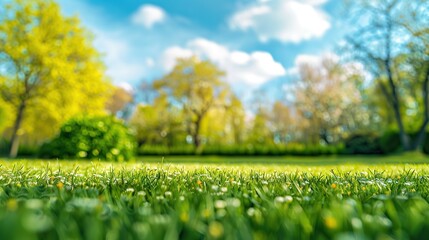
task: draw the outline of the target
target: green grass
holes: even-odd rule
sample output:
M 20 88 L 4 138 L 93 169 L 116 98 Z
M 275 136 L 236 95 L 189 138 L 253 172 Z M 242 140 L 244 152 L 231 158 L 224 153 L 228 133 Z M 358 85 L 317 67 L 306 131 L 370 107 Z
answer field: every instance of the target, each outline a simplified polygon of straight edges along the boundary
M 25 160 L 0 160 L 0 239 L 421 239 L 426 237 L 429 227 L 429 165 L 425 164 L 426 157 L 419 155 L 407 155 L 382 158 L 280 158 L 186 158 L 176 157 L 158 158 L 142 158 L 146 162 L 119 163 Z M 255 164 L 245 164 L 246 159 Z
M 139 157 L 138 161 L 149 163 L 162 163 L 181 164 L 194 163 L 209 164 L 246 165 L 290 165 L 313 166 L 342 165 L 356 164 L 373 165 L 396 164 L 429 164 L 429 156 L 419 153 L 406 153 L 408 154 L 403 154 L 384 156 L 366 156 L 362 155 L 358 156 L 336 156 L 314 157 L 295 157 L 297 156 L 269 157 L 260 156 L 252 157 L 230 157 L 208 156 L 200 157 L 202 156 L 171 156 L 161 157 L 155 156 Z

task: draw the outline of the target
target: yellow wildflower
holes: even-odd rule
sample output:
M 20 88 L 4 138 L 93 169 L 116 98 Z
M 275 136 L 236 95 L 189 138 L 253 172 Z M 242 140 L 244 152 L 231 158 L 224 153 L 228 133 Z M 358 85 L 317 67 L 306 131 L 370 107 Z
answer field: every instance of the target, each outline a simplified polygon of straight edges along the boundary
M 326 217 L 324 220 L 325 226 L 329 229 L 336 229 L 338 225 L 336 219 L 334 217 L 330 216 Z
M 6 208 L 11 211 L 15 211 L 17 209 L 18 205 L 18 203 L 16 199 L 9 199 L 6 203 Z
M 224 229 L 222 224 L 218 222 L 214 221 L 215 222 L 211 222 L 208 229 L 209 234 L 214 238 L 218 238 L 222 237 L 224 233 Z
M 60 182 L 59 181 L 56 185 L 58 189 L 62 189 L 64 187 L 64 183 Z

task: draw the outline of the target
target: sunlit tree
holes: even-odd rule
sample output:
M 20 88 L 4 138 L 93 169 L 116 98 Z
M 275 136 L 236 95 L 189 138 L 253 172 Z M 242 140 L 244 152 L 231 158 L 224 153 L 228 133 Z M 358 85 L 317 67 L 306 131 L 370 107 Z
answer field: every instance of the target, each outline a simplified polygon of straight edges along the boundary
M 361 107 L 361 94 L 357 87 L 357 83 L 362 81 L 362 75 L 357 66 L 351 65 L 342 65 L 335 56 L 327 56 L 321 59 L 319 63 L 302 63 L 298 66 L 299 70 L 299 79 L 297 83 L 296 92 L 295 107 L 301 113 L 296 116 L 302 116 L 304 121 L 300 124 L 307 124 L 306 130 L 307 140 L 316 145 L 321 140 L 326 144 L 330 144 L 342 139 L 343 134 L 352 131 L 357 128 L 360 121 L 362 121 L 366 114 Z
M 109 113 L 114 116 L 117 116 L 119 112 L 122 112 L 122 117 L 124 117 L 126 111 L 126 107 L 133 102 L 133 98 L 134 98 L 132 93 L 121 87 L 114 87 L 112 95 L 108 98 L 108 100 L 106 104 L 106 108 Z
M 352 23 L 356 26 L 346 39 L 351 47 L 351 51 L 356 59 L 362 62 L 373 75 L 376 83 L 384 96 L 389 109 L 394 115 L 396 127 L 399 131 L 403 149 L 412 150 L 422 146 L 429 119 L 429 95 L 428 91 L 429 83 L 429 61 L 428 57 L 429 25 L 429 2 L 425 0 L 383 0 L 379 1 L 365 0 L 358 0 L 349 2 L 349 17 Z M 419 124 L 417 138 L 411 140 L 407 133 L 405 119 L 409 111 L 414 112 L 417 105 L 420 110 L 418 116 L 413 120 Z M 408 88 L 415 86 L 414 96 L 410 95 Z M 410 105 L 410 97 L 417 97 L 416 101 Z
M 224 108 L 230 101 L 231 94 L 228 85 L 220 79 L 226 74 L 208 60 L 201 60 L 195 57 L 184 59 L 178 59 L 176 65 L 173 70 L 160 79 L 154 82 L 154 88 L 158 90 L 167 93 L 172 103 L 181 107 L 185 113 L 185 123 L 188 135 L 192 137 L 193 144 L 197 150 L 201 144 L 201 128 L 202 122 L 210 110 L 217 108 Z
M 20 136 L 25 133 L 34 133 L 38 134 L 46 128 L 51 132 L 56 131 L 64 121 L 74 115 L 81 113 L 98 113 L 103 112 L 109 86 L 104 77 L 104 67 L 100 61 L 99 54 L 91 44 L 91 39 L 85 29 L 81 27 L 77 18 L 66 17 L 62 16 L 59 5 L 50 0 L 15 0 L 0 8 L 0 75 L 4 80 L 0 87 L 1 96 L 12 108 L 13 125 L 10 130 L 11 147 L 9 156 L 16 157 L 18 149 Z
M 177 107 L 169 103 L 168 96 L 164 93 L 160 93 L 158 97 L 154 100 L 153 104 L 141 104 L 137 106 L 130 120 L 130 125 L 135 129 L 137 140 L 139 145 L 160 145 L 169 146 L 182 145 L 186 144 L 186 136 L 185 127 L 183 123 L 184 119 L 183 111 Z

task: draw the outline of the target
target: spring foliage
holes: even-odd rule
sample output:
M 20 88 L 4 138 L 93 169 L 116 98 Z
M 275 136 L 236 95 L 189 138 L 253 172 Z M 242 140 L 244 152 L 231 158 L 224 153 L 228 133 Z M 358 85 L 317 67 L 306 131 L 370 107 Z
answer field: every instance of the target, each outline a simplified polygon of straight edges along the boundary
M 59 135 L 51 141 L 43 145 L 41 149 L 41 155 L 44 157 L 54 158 L 91 159 L 103 159 L 111 161 L 124 161 L 129 160 L 133 157 L 135 149 L 134 139 L 127 127 L 120 121 L 112 117 L 86 117 L 84 118 L 75 118 L 70 120 L 61 127 L 61 131 Z
M 45 139 L 52 136 L 66 120 L 76 115 L 85 113 L 96 114 L 102 113 L 109 93 L 110 86 L 104 74 L 104 67 L 100 60 L 100 55 L 92 45 L 90 35 L 81 25 L 77 18 L 62 16 L 60 6 L 51 0 L 34 0 L 30 1 L 14 0 L 0 8 L 0 65 L 4 71 L 0 71 L 0 96 L 8 105 L 11 109 L 8 118 L 13 119 L 15 127 L 12 131 L 29 136 L 36 136 L 40 139 Z

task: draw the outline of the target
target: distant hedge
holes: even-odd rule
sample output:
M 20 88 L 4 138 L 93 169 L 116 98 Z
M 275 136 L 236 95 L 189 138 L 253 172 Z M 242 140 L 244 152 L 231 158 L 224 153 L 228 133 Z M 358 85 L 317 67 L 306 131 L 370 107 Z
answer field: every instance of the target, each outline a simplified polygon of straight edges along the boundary
M 205 146 L 198 152 L 196 152 L 192 145 L 170 147 L 159 145 L 144 145 L 139 148 L 138 154 L 142 156 L 155 156 L 178 155 L 206 155 L 229 156 L 281 156 L 285 155 L 300 156 L 311 156 L 328 155 L 339 154 L 343 152 L 343 145 L 327 146 L 313 146 L 297 144 L 281 145 L 253 145 L 249 144 L 247 145 L 209 145 Z
M 40 152 L 40 156 L 46 158 L 75 159 L 99 159 L 111 161 L 126 161 L 132 159 L 135 154 L 135 140 L 129 129 L 119 120 L 112 117 L 82 117 L 72 119 L 63 125 L 59 135 L 50 141 L 41 146 Z
M 380 137 L 377 135 L 373 133 L 357 133 L 350 136 L 344 141 L 345 147 L 343 153 L 346 154 L 363 154 L 367 155 L 374 154 L 383 154 L 384 152 L 382 148 L 381 141 Z

